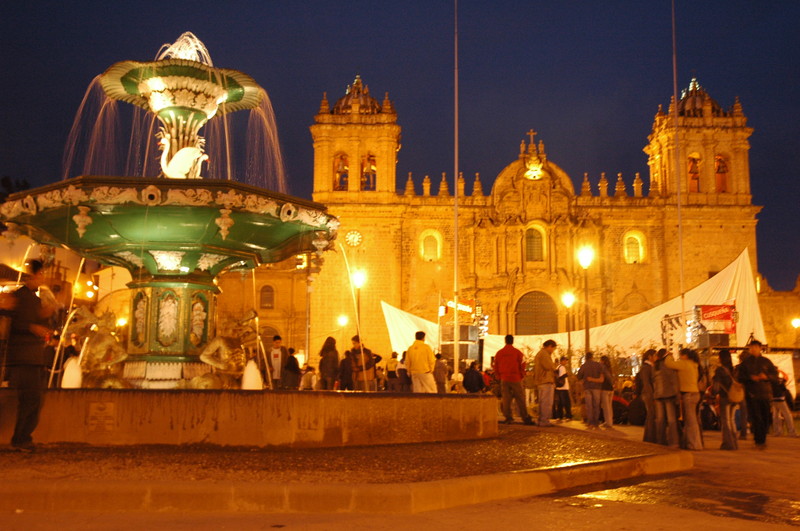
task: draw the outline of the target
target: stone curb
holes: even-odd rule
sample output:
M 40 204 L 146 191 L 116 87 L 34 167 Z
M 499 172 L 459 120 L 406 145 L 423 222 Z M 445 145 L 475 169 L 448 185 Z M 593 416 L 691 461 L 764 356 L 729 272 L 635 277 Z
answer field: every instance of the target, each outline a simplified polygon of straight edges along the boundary
M 389 484 L 341 484 L 206 482 L 165 481 L 155 482 L 92 481 L 84 483 L 60 480 L 13 480 L 0 483 L 0 511 L 56 511 L 97 512 L 137 511 L 160 512 L 241 512 L 270 513 L 293 512 L 326 513 L 416 513 L 504 499 L 541 495 L 581 486 L 648 475 L 671 473 L 691 469 L 695 460 L 690 452 L 677 451 L 665 454 L 646 455 L 544 469 L 527 470 L 424 482 Z

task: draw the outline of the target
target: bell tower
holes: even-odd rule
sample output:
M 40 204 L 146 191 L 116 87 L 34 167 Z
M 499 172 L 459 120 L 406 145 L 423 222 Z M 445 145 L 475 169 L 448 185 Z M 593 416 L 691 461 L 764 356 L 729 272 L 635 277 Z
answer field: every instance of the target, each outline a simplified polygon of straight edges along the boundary
M 667 114 L 660 107 L 656 115 L 648 146 L 643 149 L 649 156 L 648 163 L 650 170 L 650 195 L 663 197 L 668 203 L 676 203 L 679 185 L 683 204 L 699 204 L 750 205 L 752 201 L 750 188 L 749 153 L 749 138 L 754 130 L 748 127 L 738 97 L 731 109 L 725 110 L 700 86 L 696 79 L 692 79 L 688 88 L 682 91 L 677 110 L 677 128 L 675 122 L 675 102 L 671 101 Z
M 397 114 L 387 92 L 382 104 L 370 96 L 369 89 L 357 75 L 353 84 L 347 87 L 346 94 L 330 107 L 327 95 L 323 96 L 315 122 L 310 128 L 314 147 L 314 179 L 313 200 L 327 204 L 352 201 L 369 202 L 369 195 L 396 194 L 396 155 L 400 147 L 400 127 L 397 123 Z

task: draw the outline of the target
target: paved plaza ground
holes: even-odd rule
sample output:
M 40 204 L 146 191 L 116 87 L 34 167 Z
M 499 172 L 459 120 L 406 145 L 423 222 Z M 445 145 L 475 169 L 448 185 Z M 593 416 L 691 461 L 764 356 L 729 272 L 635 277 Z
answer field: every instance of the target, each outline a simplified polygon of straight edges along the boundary
M 109 494 L 90 487 L 107 487 L 110 482 L 158 481 L 183 485 L 194 484 L 201 504 L 205 486 L 233 480 L 255 485 L 265 481 L 317 483 L 405 483 L 456 477 L 468 482 L 471 475 L 553 466 L 617 456 L 665 452 L 664 448 L 640 443 L 642 428 L 625 426 L 599 432 L 587 432 L 579 421 L 552 428 L 502 426 L 500 438 L 486 441 L 339 449 L 295 450 L 230 449 L 210 447 L 138 447 L 98 448 L 71 446 L 44 447 L 34 454 L 1 453 L 2 477 L 12 484 L 42 488 L 50 481 L 71 482 L 95 499 L 86 501 L 93 511 L 70 510 L 63 507 L 48 512 L 6 508 L 0 512 L 0 530 L 73 529 L 351 529 L 597 529 L 600 524 L 605 529 L 765 529 L 800 526 L 800 438 L 770 438 L 767 451 L 754 450 L 752 441 L 742 441 L 739 452 L 719 451 L 719 432 L 705 432 L 705 451 L 693 453 L 696 467 L 686 472 L 587 486 L 543 496 L 504 500 L 413 514 L 344 514 L 193 511 L 188 513 L 102 510 L 102 499 Z

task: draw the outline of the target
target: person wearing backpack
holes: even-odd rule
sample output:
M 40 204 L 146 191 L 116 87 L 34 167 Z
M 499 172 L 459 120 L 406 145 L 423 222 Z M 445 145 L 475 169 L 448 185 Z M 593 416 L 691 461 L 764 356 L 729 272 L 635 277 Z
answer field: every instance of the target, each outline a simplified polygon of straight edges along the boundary
M 722 437 L 721 450 L 738 450 L 738 440 L 733 415 L 733 411 L 739 401 L 732 400 L 738 397 L 740 402 L 742 398 L 735 396 L 736 390 L 734 386 L 738 388 L 738 392 L 743 392 L 741 385 L 735 379 L 730 350 L 724 349 L 719 352 L 719 360 L 720 364 L 716 369 L 713 378 L 713 390 L 719 400 L 719 415 Z

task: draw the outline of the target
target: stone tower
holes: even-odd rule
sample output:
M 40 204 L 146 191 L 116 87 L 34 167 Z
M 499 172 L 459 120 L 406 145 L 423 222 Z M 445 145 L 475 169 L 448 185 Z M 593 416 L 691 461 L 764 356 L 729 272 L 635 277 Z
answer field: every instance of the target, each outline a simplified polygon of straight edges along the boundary
M 397 115 L 387 93 L 382 103 L 371 97 L 368 88 L 357 75 L 353 83 L 348 87 L 345 95 L 330 108 L 326 94 L 323 98 L 314 124 L 310 127 L 315 155 L 314 164 L 314 200 L 329 205 L 347 197 L 352 201 L 354 193 L 396 193 L 396 154 L 400 147 L 400 127 L 397 123 Z
M 747 126 L 741 105 L 737 99 L 731 109 L 726 111 L 699 85 L 696 79 L 692 79 L 688 88 L 683 90 L 678 105 L 677 128 L 675 122 L 673 100 L 667 114 L 659 106 L 648 145 L 644 150 L 649 156 L 648 164 L 650 169 L 651 194 L 670 199 L 674 203 L 677 199 L 677 187 L 680 183 L 685 204 L 751 205 L 751 200 L 749 176 L 749 138 L 753 130 Z
M 677 105 L 677 125 L 673 100 L 666 114 L 659 106 L 645 150 L 650 171 L 650 196 L 654 206 L 659 205 L 663 219 L 663 272 L 666 282 L 665 299 L 681 292 L 678 284 L 679 254 L 677 201 L 680 186 L 682 212 L 685 290 L 695 286 L 720 269 L 745 247 L 749 248 L 751 264 L 757 271 L 756 216 L 761 208 L 753 205 L 750 187 L 749 138 L 752 133 L 738 98 L 730 109 L 724 110 L 694 78 L 683 92 Z

